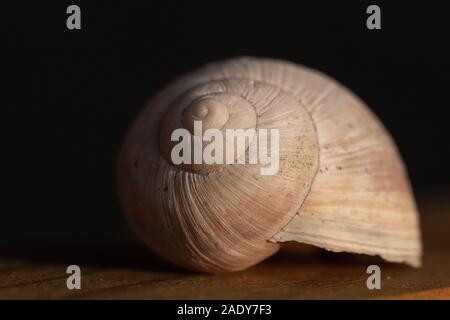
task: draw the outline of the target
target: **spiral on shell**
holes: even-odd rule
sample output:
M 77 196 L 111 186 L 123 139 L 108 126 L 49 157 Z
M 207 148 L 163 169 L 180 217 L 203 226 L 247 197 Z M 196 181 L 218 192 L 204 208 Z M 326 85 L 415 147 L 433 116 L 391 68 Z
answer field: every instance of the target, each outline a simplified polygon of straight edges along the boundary
M 405 169 L 394 143 L 381 124 L 362 101 L 334 80 L 316 71 L 284 61 L 255 58 L 237 58 L 207 65 L 174 81 L 152 98 L 134 123 L 123 144 L 118 161 L 118 186 L 124 212 L 137 234 L 155 253 L 182 267 L 208 272 L 221 272 L 245 269 L 275 253 L 283 242 L 290 240 L 311 244 L 334 251 L 343 251 L 379 255 L 388 260 L 419 266 L 421 259 L 421 244 L 418 217 Z M 249 138 L 248 145 L 241 154 L 235 153 L 231 163 L 209 164 L 195 162 L 178 164 L 172 162 L 172 153 L 176 142 L 171 139 L 174 129 L 188 130 L 194 145 L 196 137 L 194 123 L 201 120 L 202 130 L 215 129 L 225 133 L 226 129 L 277 129 L 279 133 L 279 168 L 275 175 L 261 175 L 260 170 L 265 164 L 249 164 L 237 160 L 250 157 L 251 145 L 258 142 L 257 136 Z

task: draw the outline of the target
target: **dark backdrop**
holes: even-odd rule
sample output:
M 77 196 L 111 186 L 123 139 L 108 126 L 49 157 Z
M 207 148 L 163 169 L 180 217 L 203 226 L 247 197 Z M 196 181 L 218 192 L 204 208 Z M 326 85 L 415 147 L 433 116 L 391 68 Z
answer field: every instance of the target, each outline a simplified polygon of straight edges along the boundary
M 4 243 L 49 241 L 53 243 L 67 239 L 78 241 L 116 239 L 129 232 L 118 205 L 115 188 L 115 160 L 120 142 L 132 120 L 148 98 L 160 87 L 178 75 L 209 61 L 241 55 L 265 56 L 286 59 L 318 69 L 337 79 L 361 97 L 381 119 L 396 141 L 407 166 L 416 192 L 441 189 L 448 190 L 450 178 L 449 128 L 448 124 L 450 53 L 445 44 L 449 41 L 448 12 L 440 2 L 373 2 L 380 5 L 382 12 L 382 30 L 370 31 L 365 26 L 367 2 L 331 1 L 294 1 L 290 4 L 277 1 L 248 3 L 224 1 L 166 3 L 121 1 L 118 5 L 109 1 L 87 2 L 60 2 L 46 5 L 41 2 L 19 3 L 11 7 L 2 6 L 2 50 L 8 54 L 4 61 L 9 67 L 5 97 L 12 94 L 11 99 L 3 99 L 6 129 L 3 158 L 7 160 L 4 184 L 7 190 L 0 228 L 0 237 Z M 82 31 L 66 30 L 66 7 L 71 3 L 80 5 L 82 12 Z

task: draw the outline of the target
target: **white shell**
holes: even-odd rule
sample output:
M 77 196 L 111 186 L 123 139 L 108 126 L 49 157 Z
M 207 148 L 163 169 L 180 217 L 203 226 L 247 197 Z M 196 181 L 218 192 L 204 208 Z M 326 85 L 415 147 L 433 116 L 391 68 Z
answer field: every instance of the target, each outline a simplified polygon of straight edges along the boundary
M 191 269 L 212 272 L 240 270 L 255 264 L 276 252 L 280 242 L 291 240 L 311 244 L 330 250 L 379 255 L 389 261 L 404 262 L 417 267 L 421 262 L 421 241 L 418 215 L 404 166 L 393 142 L 382 125 L 366 105 L 348 90 L 332 79 L 316 71 L 290 63 L 276 60 L 253 58 L 237 58 L 208 65 L 173 82 L 152 99 L 132 126 L 123 144 L 118 163 L 119 190 L 124 210 L 131 224 L 142 239 L 154 252 L 178 265 Z M 174 128 L 186 126 L 186 109 L 200 99 L 208 99 L 208 108 L 216 106 L 228 108 L 223 112 L 216 109 L 221 118 L 212 124 L 221 128 L 278 128 L 280 132 L 280 169 L 276 175 L 264 176 L 259 173 L 260 165 L 172 165 L 167 154 L 170 149 L 170 133 Z

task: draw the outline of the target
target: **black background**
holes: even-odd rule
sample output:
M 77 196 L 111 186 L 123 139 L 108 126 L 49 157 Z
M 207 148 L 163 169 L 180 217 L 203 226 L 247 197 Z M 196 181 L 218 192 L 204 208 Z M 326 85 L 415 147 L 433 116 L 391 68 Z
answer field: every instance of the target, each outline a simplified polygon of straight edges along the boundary
M 447 190 L 450 185 L 449 118 L 449 48 L 449 12 L 441 2 L 354 2 L 346 1 L 240 2 L 222 1 L 171 3 L 121 1 L 120 5 L 109 1 L 69 2 L 60 1 L 53 4 L 33 3 L 3 7 L 1 14 L 2 28 L 2 49 L 6 54 L 7 83 L 4 102 L 6 138 L 3 145 L 6 198 L 0 226 L 0 237 L 10 243 L 62 242 L 66 239 L 89 242 L 118 239 L 130 233 L 118 205 L 115 182 L 115 162 L 120 142 L 138 111 L 156 90 L 177 76 L 210 61 L 241 55 L 264 56 L 289 60 L 318 69 L 334 77 L 361 97 L 381 119 L 394 138 L 406 163 L 415 191 Z M 69 4 L 80 5 L 82 13 L 82 30 L 70 32 L 66 27 L 66 9 Z M 382 29 L 371 31 L 366 28 L 366 7 L 373 3 L 380 5 L 382 14 Z

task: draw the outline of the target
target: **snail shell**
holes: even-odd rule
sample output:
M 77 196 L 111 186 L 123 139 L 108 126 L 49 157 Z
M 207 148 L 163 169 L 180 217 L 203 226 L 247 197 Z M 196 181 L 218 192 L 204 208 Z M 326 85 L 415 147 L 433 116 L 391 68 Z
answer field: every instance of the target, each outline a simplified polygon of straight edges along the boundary
M 152 98 L 132 126 L 123 144 L 118 161 L 118 188 L 124 211 L 131 225 L 140 237 L 155 253 L 181 267 L 213 273 L 246 269 L 275 253 L 284 241 L 295 241 L 314 245 L 328 250 L 378 255 L 389 261 L 406 263 L 413 266 L 421 265 L 421 240 L 418 215 L 405 168 L 393 141 L 380 122 L 364 103 L 348 90 L 331 78 L 309 68 L 278 60 L 254 58 L 236 58 L 207 65 L 176 80 Z M 232 164 L 173 164 L 170 155 L 173 145 L 171 134 L 176 128 L 186 128 L 195 137 L 192 124 L 196 120 L 202 120 L 204 128 L 214 128 L 222 132 L 229 128 L 242 129 L 275 128 L 279 130 L 279 167 L 276 175 L 261 175 L 262 164 L 248 164 L 237 161 L 248 156 L 251 148 L 246 148 L 245 154 L 236 154 Z M 254 143 L 254 137 L 249 137 L 249 144 Z

